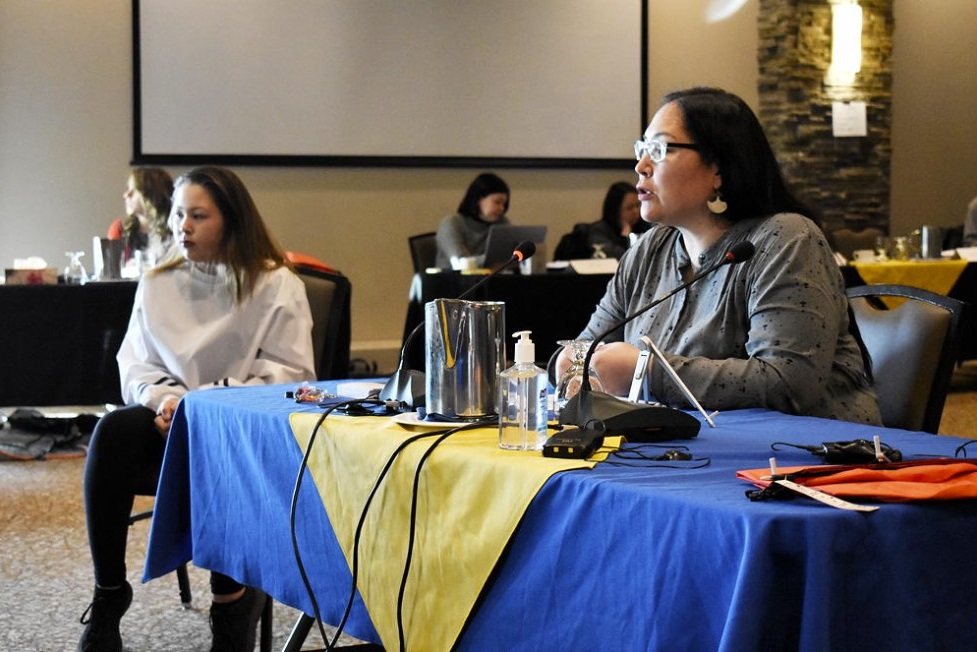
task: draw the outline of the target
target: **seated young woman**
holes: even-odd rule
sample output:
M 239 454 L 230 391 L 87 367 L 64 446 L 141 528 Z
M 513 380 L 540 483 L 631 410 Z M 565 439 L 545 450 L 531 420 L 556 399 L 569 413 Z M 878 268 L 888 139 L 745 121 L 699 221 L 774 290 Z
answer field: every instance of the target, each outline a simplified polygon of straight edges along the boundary
M 120 621 L 134 597 L 126 576 L 125 555 L 129 516 L 135 495 L 155 495 L 170 422 L 181 397 L 191 390 L 304 381 L 314 378 L 311 313 L 302 281 L 291 269 L 282 250 L 267 229 L 246 187 L 232 171 L 216 167 L 202 167 L 190 171 L 176 179 L 172 215 L 177 247 L 172 257 L 142 276 L 138 286 L 130 323 L 118 355 L 123 397 L 127 405 L 104 416 L 93 431 L 84 477 L 84 494 L 89 540 L 95 575 L 94 599 L 81 620 L 86 626 L 77 649 L 81 652 L 121 652 Z M 214 651 L 253 651 L 256 623 L 267 598 L 260 590 L 243 586 L 228 576 L 211 573 L 212 604 L 210 612 Z
M 506 215 L 509 207 L 510 191 L 505 181 L 493 173 L 482 173 L 471 182 L 455 214 L 445 217 L 439 225 L 436 235 L 437 250 L 436 257 L 436 265 L 443 269 L 458 268 L 460 259 L 471 257 L 484 258 L 489 229 L 493 226 L 510 223 Z
M 575 225 L 572 231 L 562 237 L 554 253 L 554 260 L 565 260 L 595 258 L 610 258 L 619 259 L 631 245 L 632 234 L 639 235 L 648 230 L 649 224 L 641 220 L 636 187 L 631 183 L 620 181 L 612 184 L 608 189 L 603 200 L 601 219 L 592 223 L 580 223 Z

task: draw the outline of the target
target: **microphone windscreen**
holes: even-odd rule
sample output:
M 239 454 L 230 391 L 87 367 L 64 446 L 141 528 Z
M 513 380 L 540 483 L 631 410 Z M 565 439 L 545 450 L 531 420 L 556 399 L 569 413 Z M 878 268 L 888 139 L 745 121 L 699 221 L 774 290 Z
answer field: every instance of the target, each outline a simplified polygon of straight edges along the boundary
M 513 255 L 521 261 L 528 259 L 536 253 L 536 245 L 531 241 L 523 241 L 517 245 L 513 253 Z
M 744 240 L 737 243 L 728 250 L 726 257 L 729 262 L 734 264 L 746 261 L 752 257 L 755 252 L 755 247 L 753 243 L 747 240 Z

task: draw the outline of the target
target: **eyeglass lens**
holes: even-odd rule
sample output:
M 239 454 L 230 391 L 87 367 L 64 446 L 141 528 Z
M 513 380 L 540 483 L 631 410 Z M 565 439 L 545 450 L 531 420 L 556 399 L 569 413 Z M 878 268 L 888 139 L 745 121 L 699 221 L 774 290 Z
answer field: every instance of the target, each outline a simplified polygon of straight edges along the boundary
M 657 139 L 649 141 L 641 139 L 634 142 L 635 159 L 640 161 L 643 156 L 647 155 L 652 162 L 659 163 L 663 160 L 668 146 L 662 141 Z

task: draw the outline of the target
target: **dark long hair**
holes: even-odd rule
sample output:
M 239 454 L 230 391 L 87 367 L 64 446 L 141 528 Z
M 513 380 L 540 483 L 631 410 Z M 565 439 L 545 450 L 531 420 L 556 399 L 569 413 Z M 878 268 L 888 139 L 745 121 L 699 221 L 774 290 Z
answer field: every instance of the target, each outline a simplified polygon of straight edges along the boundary
M 469 185 L 466 192 L 457 209 L 458 214 L 480 219 L 479 201 L 487 196 L 498 193 L 504 193 L 506 197 L 505 208 L 508 212 L 510 192 L 509 187 L 503 179 L 492 173 L 487 172 L 479 175 Z
M 706 164 L 716 164 L 722 179 L 721 193 L 729 208 L 722 216 L 734 222 L 747 218 L 767 216 L 782 212 L 795 212 L 816 220 L 814 212 L 788 189 L 777 161 L 759 120 L 747 104 L 738 96 L 716 88 L 697 87 L 670 93 L 664 97 L 663 104 L 674 102 L 682 113 L 686 130 L 693 141 L 701 147 L 700 155 Z
M 192 169 L 177 178 L 174 185 L 178 187 L 185 184 L 198 185 L 206 190 L 222 214 L 224 227 L 219 262 L 226 264 L 231 270 L 236 282 L 236 297 L 239 302 L 244 295 L 252 292 L 258 277 L 263 272 L 283 266 L 291 269 L 284 252 L 267 228 L 247 188 L 235 173 L 223 167 L 208 166 Z M 160 266 L 161 270 L 177 266 L 184 261 L 178 256 L 173 262 Z

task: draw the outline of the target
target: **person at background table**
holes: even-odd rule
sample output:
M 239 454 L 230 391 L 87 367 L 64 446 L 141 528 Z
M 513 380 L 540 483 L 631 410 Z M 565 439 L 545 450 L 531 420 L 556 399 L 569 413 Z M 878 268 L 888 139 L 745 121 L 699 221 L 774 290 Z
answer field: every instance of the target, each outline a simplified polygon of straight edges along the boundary
M 592 339 L 617 322 L 722 259 L 735 243 L 749 239 L 756 247 L 755 255 L 744 263 L 723 268 L 630 323 L 596 351 L 592 363 L 609 393 L 626 396 L 637 360 L 641 335 L 647 335 L 657 344 L 687 386 L 708 411 L 758 407 L 789 413 L 880 425 L 879 407 L 857 341 L 850 332 L 844 284 L 830 247 L 810 212 L 787 188 L 771 148 L 755 115 L 741 98 L 719 89 L 694 88 L 668 94 L 641 139 L 635 143 L 637 182 L 642 218 L 654 226 L 625 255 L 580 339 Z M 650 389 L 660 401 L 679 408 L 692 407 L 654 361 L 649 368 Z M 570 362 L 561 354 L 557 369 L 562 373 Z
M 86 626 L 77 650 L 86 652 L 121 651 L 119 624 L 132 599 L 132 588 L 126 580 L 125 555 L 128 519 L 135 495 L 155 494 L 169 426 L 180 398 L 190 390 L 314 380 L 311 314 L 303 284 L 287 263 L 284 253 L 269 232 L 244 184 L 232 171 L 215 167 L 202 167 L 187 172 L 176 180 L 172 213 L 179 254 L 144 274 L 138 287 L 129 327 L 118 353 L 122 392 L 127 406 L 104 415 L 93 432 L 84 477 L 86 517 L 96 583 L 93 601 L 82 620 Z M 244 587 L 229 577 L 211 573 L 211 587 L 214 599 L 210 612 L 214 650 L 253 650 L 257 620 L 267 597 L 260 590 Z
M 470 257 L 484 257 L 488 233 L 492 226 L 510 223 L 506 215 L 509 207 L 510 191 L 506 182 L 495 174 L 486 172 L 479 175 L 471 182 L 455 214 L 444 218 L 437 229 L 436 238 L 437 249 L 436 258 L 436 265 L 441 268 L 459 268 L 459 259 Z
M 154 167 L 132 169 L 128 177 L 126 187 L 123 194 L 126 216 L 112 221 L 107 232 L 108 239 L 124 240 L 124 262 L 132 261 L 137 251 L 142 253 L 144 266 L 150 267 L 163 258 L 171 246 L 173 239 L 168 221 L 173 191 L 173 180 L 166 170 Z
M 570 233 L 562 237 L 558 246 L 554 253 L 554 260 L 566 260 L 592 258 L 620 258 L 630 245 L 632 233 L 638 235 L 648 230 L 649 225 L 640 219 L 639 204 L 635 185 L 620 180 L 609 187 L 603 201 L 601 220 L 596 222 L 576 224 Z
M 964 246 L 977 246 L 977 197 L 974 197 L 969 203 L 963 226 L 963 242 Z

